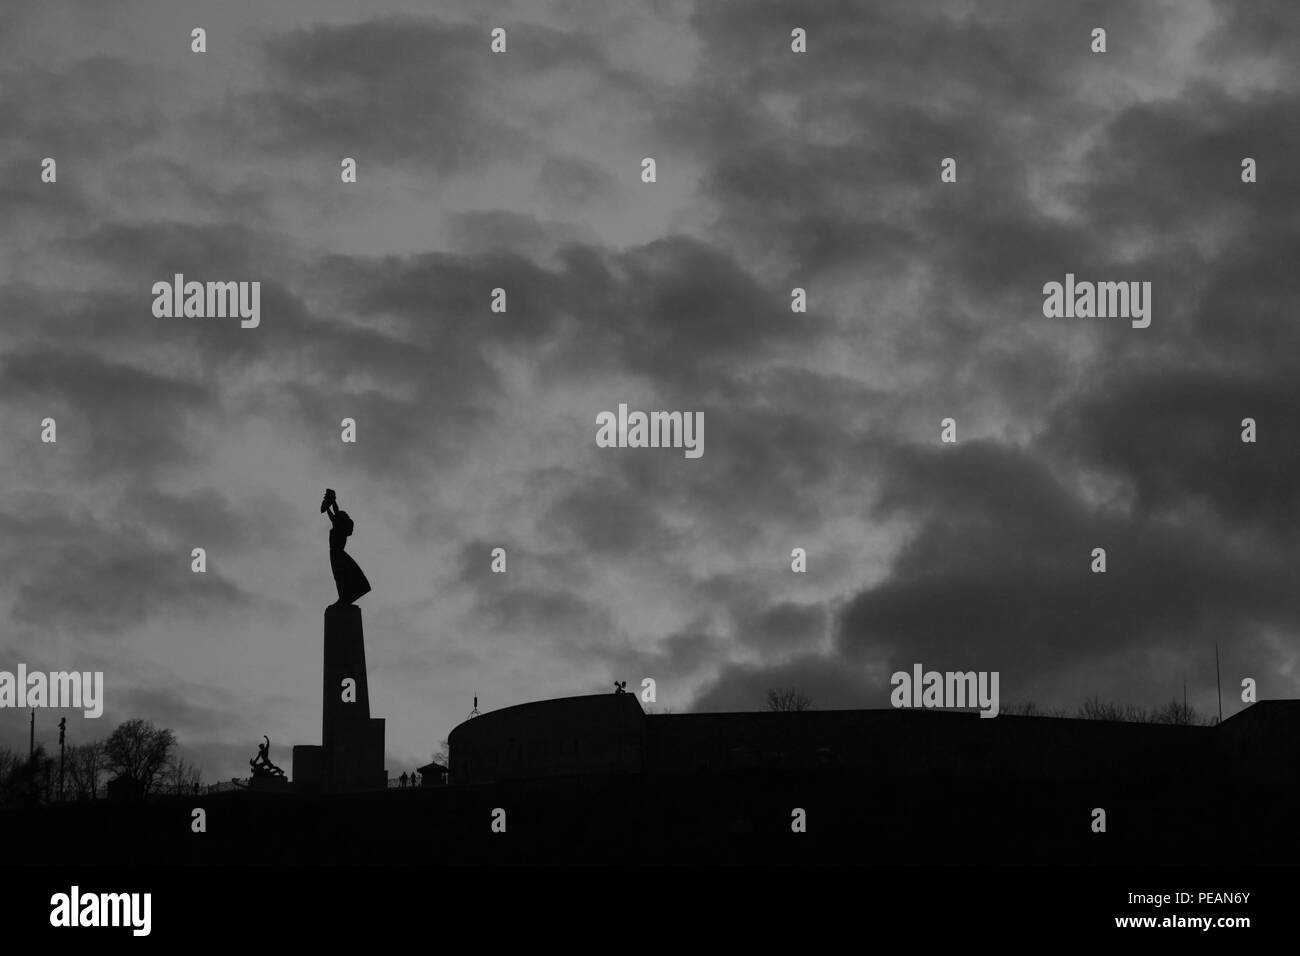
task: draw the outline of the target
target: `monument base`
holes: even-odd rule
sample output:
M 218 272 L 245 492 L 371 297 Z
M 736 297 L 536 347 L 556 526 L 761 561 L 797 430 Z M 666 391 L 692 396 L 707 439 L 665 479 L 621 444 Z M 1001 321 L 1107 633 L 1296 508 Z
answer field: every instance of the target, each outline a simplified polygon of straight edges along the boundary
M 387 785 L 384 757 L 385 719 L 368 718 L 341 720 L 334 723 L 330 747 L 325 750 L 323 765 L 325 785 L 332 790 L 351 790 L 384 789 Z
M 331 605 L 324 612 L 322 730 L 322 745 L 298 745 L 293 748 L 293 768 L 294 786 L 305 791 L 334 791 L 381 790 L 387 787 L 384 753 L 385 719 L 370 716 L 363 629 L 360 609 L 354 605 Z
M 291 771 L 293 784 L 297 789 L 307 791 L 319 790 L 322 785 L 322 747 L 318 745 L 295 745 L 293 749 Z

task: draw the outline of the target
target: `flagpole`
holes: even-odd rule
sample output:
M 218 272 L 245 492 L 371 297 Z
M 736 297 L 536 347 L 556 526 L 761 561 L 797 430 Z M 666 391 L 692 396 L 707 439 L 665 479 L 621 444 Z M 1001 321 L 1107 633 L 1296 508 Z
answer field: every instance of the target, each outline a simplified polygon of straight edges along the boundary
M 1216 685 L 1218 693 L 1218 702 L 1219 722 L 1222 723 L 1222 699 L 1218 645 L 1216 641 L 1215 652 L 1216 650 Z

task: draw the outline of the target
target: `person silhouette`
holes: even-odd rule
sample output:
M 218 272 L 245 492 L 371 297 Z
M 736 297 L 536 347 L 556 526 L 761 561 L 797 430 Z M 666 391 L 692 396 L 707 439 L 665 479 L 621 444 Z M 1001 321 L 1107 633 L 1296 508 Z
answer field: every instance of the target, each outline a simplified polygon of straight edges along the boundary
M 330 563 L 339 597 L 335 606 L 350 605 L 371 590 L 371 585 L 357 563 L 345 550 L 347 538 L 353 533 L 354 523 L 347 513 L 339 510 L 334 489 L 327 489 L 321 504 L 321 512 L 329 515 L 332 525 L 329 535 Z

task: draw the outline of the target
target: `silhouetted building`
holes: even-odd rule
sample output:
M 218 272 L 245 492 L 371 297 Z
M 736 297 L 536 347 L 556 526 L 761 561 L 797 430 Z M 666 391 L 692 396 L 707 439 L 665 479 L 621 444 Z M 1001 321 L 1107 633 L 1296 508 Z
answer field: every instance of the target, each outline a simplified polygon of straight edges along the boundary
M 641 773 L 646 717 L 633 693 L 572 697 L 526 703 L 484 713 L 459 725 L 449 734 L 450 783 L 454 785 L 520 778 L 614 772 Z
M 1216 726 L 1191 726 L 1005 715 L 987 720 L 974 711 L 905 709 L 645 715 L 635 694 L 605 694 L 532 702 L 482 714 L 457 726 L 448 737 L 452 786 L 544 777 L 621 773 L 658 776 L 803 771 L 863 773 L 895 781 L 942 776 L 970 783 L 1054 782 L 1175 778 L 1193 784 L 1227 772 L 1246 774 L 1250 779 L 1300 782 L 1300 701 L 1262 701 Z
M 446 785 L 447 781 L 448 768 L 435 761 L 417 768 L 419 776 L 419 785 L 423 788 L 442 786 Z

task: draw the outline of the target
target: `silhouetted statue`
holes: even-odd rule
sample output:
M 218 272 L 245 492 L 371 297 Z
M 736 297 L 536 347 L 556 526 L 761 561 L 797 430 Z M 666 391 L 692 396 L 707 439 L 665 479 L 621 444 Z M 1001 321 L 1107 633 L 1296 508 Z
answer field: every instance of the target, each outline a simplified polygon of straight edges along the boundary
M 620 694 L 626 692 L 626 681 L 620 681 L 615 680 L 615 694 Z
M 329 539 L 331 569 L 335 580 L 339 598 L 336 605 L 350 605 L 371 590 L 370 583 L 356 562 L 345 550 L 347 537 L 353 533 L 354 525 L 347 513 L 339 510 L 334 489 L 327 489 L 321 504 L 321 512 L 328 514 L 332 523 Z
M 408 783 L 408 776 L 404 771 L 400 776 L 400 788 L 406 788 Z
M 264 744 L 258 745 L 258 756 L 249 761 L 254 777 L 285 777 L 284 771 L 269 761 L 269 737 L 264 737 Z

